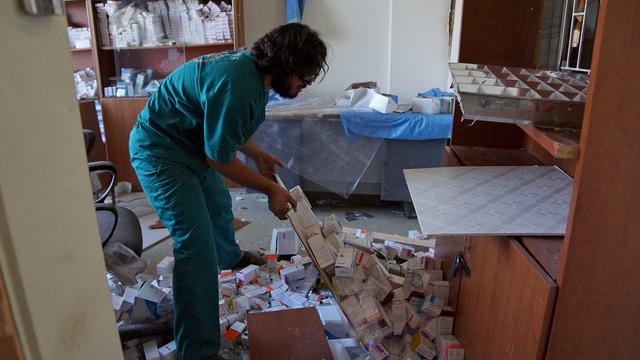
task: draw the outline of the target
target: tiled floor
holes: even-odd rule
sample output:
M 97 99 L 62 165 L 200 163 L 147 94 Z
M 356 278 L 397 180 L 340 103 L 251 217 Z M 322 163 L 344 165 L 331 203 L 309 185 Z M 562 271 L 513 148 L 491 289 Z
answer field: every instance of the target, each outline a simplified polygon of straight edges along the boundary
M 378 231 L 392 234 L 407 235 L 409 230 L 419 230 L 418 220 L 414 219 L 407 219 L 401 211 L 400 207 L 374 201 L 370 202 L 362 201 L 355 203 L 351 201 L 323 201 L 322 197 L 319 203 L 328 203 L 332 205 L 320 205 L 312 200 L 313 210 L 317 217 L 323 217 L 334 212 L 338 216 L 343 226 L 355 228 L 364 228 L 370 231 Z M 288 221 L 282 221 L 273 216 L 269 210 L 266 196 L 254 193 L 247 193 L 243 190 L 232 191 L 233 210 L 236 217 L 248 220 L 250 224 L 237 231 L 236 238 L 242 248 L 249 250 L 262 248 L 267 250 L 270 246 L 271 234 L 273 227 L 290 227 Z M 144 250 L 142 257 L 148 264 L 147 273 L 154 274 L 156 264 L 166 256 L 171 256 L 173 243 L 170 237 Z M 361 219 L 349 222 L 344 219 L 344 214 L 349 211 L 359 211 L 369 213 L 375 217 L 367 219 Z

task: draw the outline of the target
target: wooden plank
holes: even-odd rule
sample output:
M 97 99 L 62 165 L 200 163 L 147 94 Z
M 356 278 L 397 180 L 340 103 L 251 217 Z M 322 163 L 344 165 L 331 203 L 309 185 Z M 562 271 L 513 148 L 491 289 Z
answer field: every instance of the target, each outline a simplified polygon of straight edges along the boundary
M 516 240 L 502 237 L 473 237 L 470 246 L 466 251 L 465 257 L 472 271 L 471 277 L 462 277 L 454 334 L 465 346 L 465 360 L 488 359 L 544 359 L 547 340 L 547 336 L 557 289 L 556 284 Z
M 124 99 L 114 98 L 103 98 L 101 102 L 104 125 L 107 142 L 108 159 L 113 162 L 118 169 L 118 173 L 117 177 L 118 181 L 127 181 L 131 182 L 135 189 L 141 189 L 140 185 L 134 170 L 130 164 L 129 149 L 128 145 L 129 141 L 129 135 L 137 120 L 138 113 L 144 108 L 148 98 L 128 98 Z
M 235 49 L 240 49 L 245 46 L 244 25 L 244 0 L 233 0 L 232 4 L 234 11 L 234 45 Z M 251 47 L 252 43 L 248 45 Z
M 455 155 L 463 166 L 524 166 L 541 165 L 541 162 L 536 159 L 525 151 L 520 149 L 514 149 L 492 148 L 472 146 L 450 146 Z
M 522 237 L 521 239 L 523 245 L 553 280 L 555 281 L 558 277 L 560 265 L 560 259 L 563 243 L 563 237 Z
M 2 271 L 0 269 L 0 352 L 3 360 L 18 360 L 24 358 L 19 341 L 19 337 L 12 313 Z
M 415 239 L 407 237 L 396 235 L 388 234 L 377 232 L 373 232 L 372 236 L 374 241 L 375 240 L 383 241 L 387 240 L 408 245 L 412 246 L 416 246 L 424 248 L 435 248 L 435 244 L 436 240 L 434 238 L 424 239 Z
M 247 314 L 250 356 L 252 360 L 270 360 L 277 359 L 282 360 L 315 359 L 333 359 L 318 313 L 315 308 L 304 308 L 278 311 Z
M 640 47 L 630 45 L 637 42 L 640 2 L 634 0 L 600 1 L 588 100 L 586 104 L 576 179 L 567 233 L 562 253 L 559 283 L 561 289 L 556 308 L 548 353 L 548 359 L 637 359 L 640 351 L 640 308 L 637 303 L 640 298 L 640 273 L 637 268 L 640 261 L 640 242 L 636 240 L 640 232 L 640 214 L 638 207 L 640 200 L 640 122 Z
M 523 146 L 526 150 L 526 151 L 545 165 L 553 165 L 557 166 L 561 169 L 568 174 L 573 177 L 575 176 L 575 171 L 577 160 L 575 159 L 563 159 L 555 158 L 538 143 L 527 136 L 524 139 Z
M 578 158 L 579 150 L 580 132 L 568 130 L 538 128 L 532 125 L 518 125 L 532 140 L 536 142 L 550 154 L 555 158 L 564 159 L 574 159 Z
M 443 155 L 443 166 L 459 166 L 461 165 L 454 152 L 450 146 L 445 146 L 445 151 Z

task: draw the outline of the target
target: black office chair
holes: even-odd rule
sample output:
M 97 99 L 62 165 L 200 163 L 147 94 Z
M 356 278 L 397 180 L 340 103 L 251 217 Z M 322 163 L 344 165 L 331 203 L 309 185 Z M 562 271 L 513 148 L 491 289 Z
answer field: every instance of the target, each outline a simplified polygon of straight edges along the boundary
M 104 180 L 106 174 L 108 179 L 107 186 L 94 192 L 94 200 L 100 235 L 103 248 L 110 244 L 121 243 L 133 251 L 136 255 L 141 256 L 143 244 L 142 232 L 139 221 L 134 212 L 126 208 L 116 205 L 115 189 L 117 170 L 114 163 L 107 161 L 98 161 L 88 163 L 90 173 L 97 174 L 100 180 Z M 119 336 L 122 342 L 148 336 L 165 336 L 169 341 L 172 337 L 172 328 L 170 324 L 162 323 L 144 323 L 140 324 L 125 324 L 118 327 Z M 87 155 L 91 152 L 96 141 L 96 136 L 93 131 L 84 129 L 83 134 L 85 142 Z M 105 199 L 111 197 L 111 203 L 105 203 Z
M 143 244 L 142 232 L 139 221 L 134 212 L 126 208 L 116 205 L 115 189 L 116 181 L 117 169 L 113 163 L 109 161 L 97 161 L 88 163 L 89 172 L 97 175 L 101 182 L 107 177 L 106 186 L 94 192 L 94 200 L 98 225 L 103 248 L 110 244 L 121 243 L 133 251 L 136 255 L 141 256 Z M 85 142 L 87 155 L 92 151 L 96 141 L 96 136 L 94 132 L 90 130 L 84 129 L 83 134 Z M 111 203 L 104 202 L 110 197 Z

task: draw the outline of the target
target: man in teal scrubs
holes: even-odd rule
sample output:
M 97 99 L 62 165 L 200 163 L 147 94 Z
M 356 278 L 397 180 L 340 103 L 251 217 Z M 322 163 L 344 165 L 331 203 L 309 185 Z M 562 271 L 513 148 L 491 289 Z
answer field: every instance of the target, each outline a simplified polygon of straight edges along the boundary
M 296 207 L 295 200 L 272 180 L 276 165 L 282 167 L 280 160 L 256 145 L 250 138 L 264 120 L 269 88 L 284 97 L 293 98 L 327 69 L 325 45 L 316 32 L 305 25 L 296 23 L 280 26 L 257 41 L 251 51 L 232 51 L 199 57 L 181 66 L 164 79 L 158 91 L 152 95 L 132 131 L 129 144 L 131 161 L 142 187 L 162 222 L 166 225 L 175 243 L 173 251 L 175 260 L 173 275 L 174 329 L 179 357 L 183 359 L 216 359 L 219 348 L 218 269 L 240 268 L 252 263 L 260 264 L 264 261 L 257 252 L 241 251 L 235 240 L 230 196 L 223 183 L 222 175 L 240 184 L 267 194 L 270 209 L 279 219 L 285 219 L 289 206 Z M 235 157 L 239 150 L 255 161 L 258 173 Z

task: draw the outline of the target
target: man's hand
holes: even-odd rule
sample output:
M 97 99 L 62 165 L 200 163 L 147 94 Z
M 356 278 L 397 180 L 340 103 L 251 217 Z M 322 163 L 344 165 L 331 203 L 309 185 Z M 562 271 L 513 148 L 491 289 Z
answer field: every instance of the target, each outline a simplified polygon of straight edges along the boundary
M 269 207 L 275 216 L 284 221 L 287 217 L 287 214 L 289 210 L 289 204 L 295 210 L 297 205 L 294 198 L 285 189 L 278 185 L 274 184 L 270 189 L 268 196 Z
M 276 157 L 272 153 L 262 151 L 257 157 L 253 159 L 255 163 L 259 173 L 264 176 L 273 181 L 276 171 L 276 166 L 284 167 L 283 163 Z

